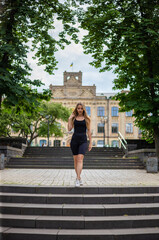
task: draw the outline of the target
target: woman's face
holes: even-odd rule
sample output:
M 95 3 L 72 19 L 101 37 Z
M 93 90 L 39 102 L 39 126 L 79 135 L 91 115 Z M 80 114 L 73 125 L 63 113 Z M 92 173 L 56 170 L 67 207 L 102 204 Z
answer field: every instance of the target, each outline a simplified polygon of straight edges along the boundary
M 82 115 L 83 113 L 83 106 L 82 105 L 78 105 L 77 108 L 78 115 Z

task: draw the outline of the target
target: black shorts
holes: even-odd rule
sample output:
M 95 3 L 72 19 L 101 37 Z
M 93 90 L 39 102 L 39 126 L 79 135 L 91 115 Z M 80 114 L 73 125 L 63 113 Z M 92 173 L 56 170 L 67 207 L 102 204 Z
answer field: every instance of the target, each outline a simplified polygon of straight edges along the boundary
M 71 144 L 70 144 L 73 155 L 76 155 L 81 154 L 85 155 L 86 152 L 88 147 L 87 141 L 87 137 L 86 134 L 73 134 L 71 141 Z

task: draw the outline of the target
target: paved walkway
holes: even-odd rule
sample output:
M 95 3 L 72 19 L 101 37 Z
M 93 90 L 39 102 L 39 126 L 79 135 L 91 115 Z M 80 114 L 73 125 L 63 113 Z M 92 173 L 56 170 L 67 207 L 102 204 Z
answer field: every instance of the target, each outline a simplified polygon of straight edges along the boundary
M 0 184 L 7 184 L 30 185 L 34 185 L 45 186 L 43 185 L 52 186 L 74 186 L 76 175 L 74 169 L 5 169 L 0 171 Z M 83 181 L 84 186 L 159 186 L 159 173 L 147 173 L 146 170 L 106 170 L 102 169 L 94 170 L 84 169 L 81 176 Z

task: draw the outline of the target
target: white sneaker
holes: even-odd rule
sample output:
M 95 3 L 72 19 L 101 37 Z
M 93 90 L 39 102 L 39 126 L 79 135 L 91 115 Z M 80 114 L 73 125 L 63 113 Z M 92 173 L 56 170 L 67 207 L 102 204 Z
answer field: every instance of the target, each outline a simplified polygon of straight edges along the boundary
M 76 180 L 75 187 L 80 187 L 80 182 L 77 178 Z
M 83 185 L 82 179 L 79 180 L 81 186 L 82 185 Z

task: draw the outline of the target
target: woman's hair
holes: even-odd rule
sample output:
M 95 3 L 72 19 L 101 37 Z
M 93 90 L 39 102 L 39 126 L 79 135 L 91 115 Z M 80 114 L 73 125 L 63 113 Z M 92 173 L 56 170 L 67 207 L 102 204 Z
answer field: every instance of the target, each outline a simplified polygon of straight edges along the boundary
M 85 119 L 87 128 L 88 130 L 90 127 L 90 118 L 87 113 L 86 110 L 85 105 L 82 103 L 81 102 L 77 103 L 77 104 L 73 112 L 73 113 L 75 116 L 72 120 L 74 124 L 75 117 L 76 118 L 78 116 L 78 112 L 77 109 L 80 104 L 83 108 L 83 115 Z

